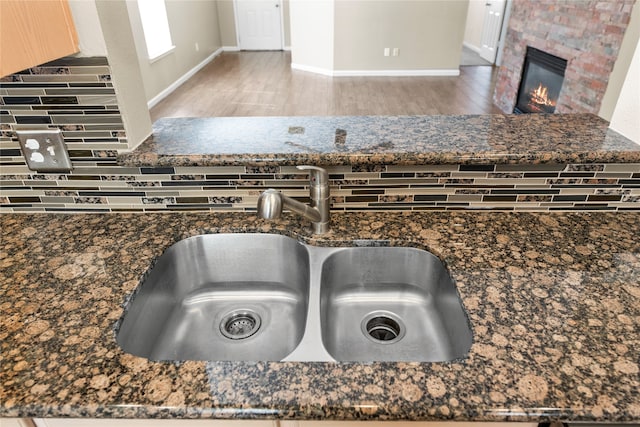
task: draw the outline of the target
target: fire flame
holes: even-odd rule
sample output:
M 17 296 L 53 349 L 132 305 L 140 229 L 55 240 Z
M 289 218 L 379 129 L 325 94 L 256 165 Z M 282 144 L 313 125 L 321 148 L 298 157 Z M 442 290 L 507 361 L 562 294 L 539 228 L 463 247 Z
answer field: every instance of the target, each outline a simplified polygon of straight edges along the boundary
M 548 98 L 548 88 L 544 86 L 540 83 L 538 87 L 530 91 L 530 101 L 535 104 L 544 106 L 555 107 L 556 101 Z

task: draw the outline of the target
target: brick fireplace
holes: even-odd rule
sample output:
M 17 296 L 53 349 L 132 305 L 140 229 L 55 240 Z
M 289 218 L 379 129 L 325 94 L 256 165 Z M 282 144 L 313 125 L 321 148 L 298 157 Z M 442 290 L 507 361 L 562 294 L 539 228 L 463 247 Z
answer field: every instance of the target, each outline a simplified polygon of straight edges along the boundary
M 547 0 L 513 0 L 513 4 L 507 32 L 502 64 L 498 72 L 494 100 L 495 104 L 505 113 L 513 113 L 515 105 L 527 47 L 531 47 L 568 60 L 561 91 L 557 100 L 555 113 L 592 113 L 597 114 L 626 29 L 635 0 L 581 0 L 569 1 Z

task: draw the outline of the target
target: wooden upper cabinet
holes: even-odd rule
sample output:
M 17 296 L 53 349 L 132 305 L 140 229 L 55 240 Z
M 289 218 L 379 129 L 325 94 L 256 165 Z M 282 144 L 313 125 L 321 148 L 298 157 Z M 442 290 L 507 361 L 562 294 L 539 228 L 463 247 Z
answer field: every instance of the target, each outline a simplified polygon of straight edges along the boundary
M 60 58 L 78 52 L 78 40 L 69 5 L 67 0 L 0 0 L 0 78 L 4 76 Z

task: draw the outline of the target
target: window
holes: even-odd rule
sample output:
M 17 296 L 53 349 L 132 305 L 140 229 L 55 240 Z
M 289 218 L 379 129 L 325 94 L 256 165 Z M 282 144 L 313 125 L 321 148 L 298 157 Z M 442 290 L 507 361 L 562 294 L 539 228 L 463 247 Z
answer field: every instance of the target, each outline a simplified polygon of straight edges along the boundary
M 151 61 L 158 59 L 175 48 L 172 43 L 166 10 L 165 0 L 137 0 L 140 13 L 148 54 Z

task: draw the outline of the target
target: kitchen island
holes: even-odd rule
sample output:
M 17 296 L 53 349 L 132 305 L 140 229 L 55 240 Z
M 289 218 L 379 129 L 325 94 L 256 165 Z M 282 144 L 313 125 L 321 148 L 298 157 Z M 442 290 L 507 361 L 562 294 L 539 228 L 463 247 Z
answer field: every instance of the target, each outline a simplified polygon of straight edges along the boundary
M 558 115 L 538 115 L 388 116 L 340 117 L 246 117 L 164 118 L 155 122 L 153 134 L 136 149 L 118 154 L 123 176 L 107 174 L 93 179 L 116 181 L 108 188 L 89 182 L 83 185 L 96 187 L 99 191 L 82 191 L 80 195 L 114 197 L 118 210 L 203 209 L 254 212 L 258 194 L 268 188 L 282 189 L 288 196 L 305 197 L 308 193 L 306 172 L 295 169 L 299 165 L 323 166 L 329 173 L 333 211 L 505 210 L 548 211 L 640 211 L 640 145 L 609 129 L 607 122 L 592 114 Z M 98 199 L 99 208 L 109 208 L 107 199 Z M 129 194 L 138 198 L 118 199 Z
M 617 422 L 640 422 L 640 217 L 635 213 L 414 212 L 394 213 L 364 212 L 332 213 L 333 231 L 320 237 L 310 234 L 303 220 L 290 214 L 275 222 L 262 221 L 250 213 L 187 213 L 101 214 L 7 214 L 0 216 L 2 243 L 0 250 L 0 417 L 61 417 L 277 419 L 538 421 L 543 420 Z M 428 249 L 446 263 L 468 314 L 473 334 L 473 344 L 467 358 L 446 363 L 212 362 L 154 362 L 125 353 L 116 343 L 114 328 L 148 268 L 173 243 L 193 235 L 225 232 L 260 232 L 284 234 L 313 245 L 347 246 L 362 240 Z

